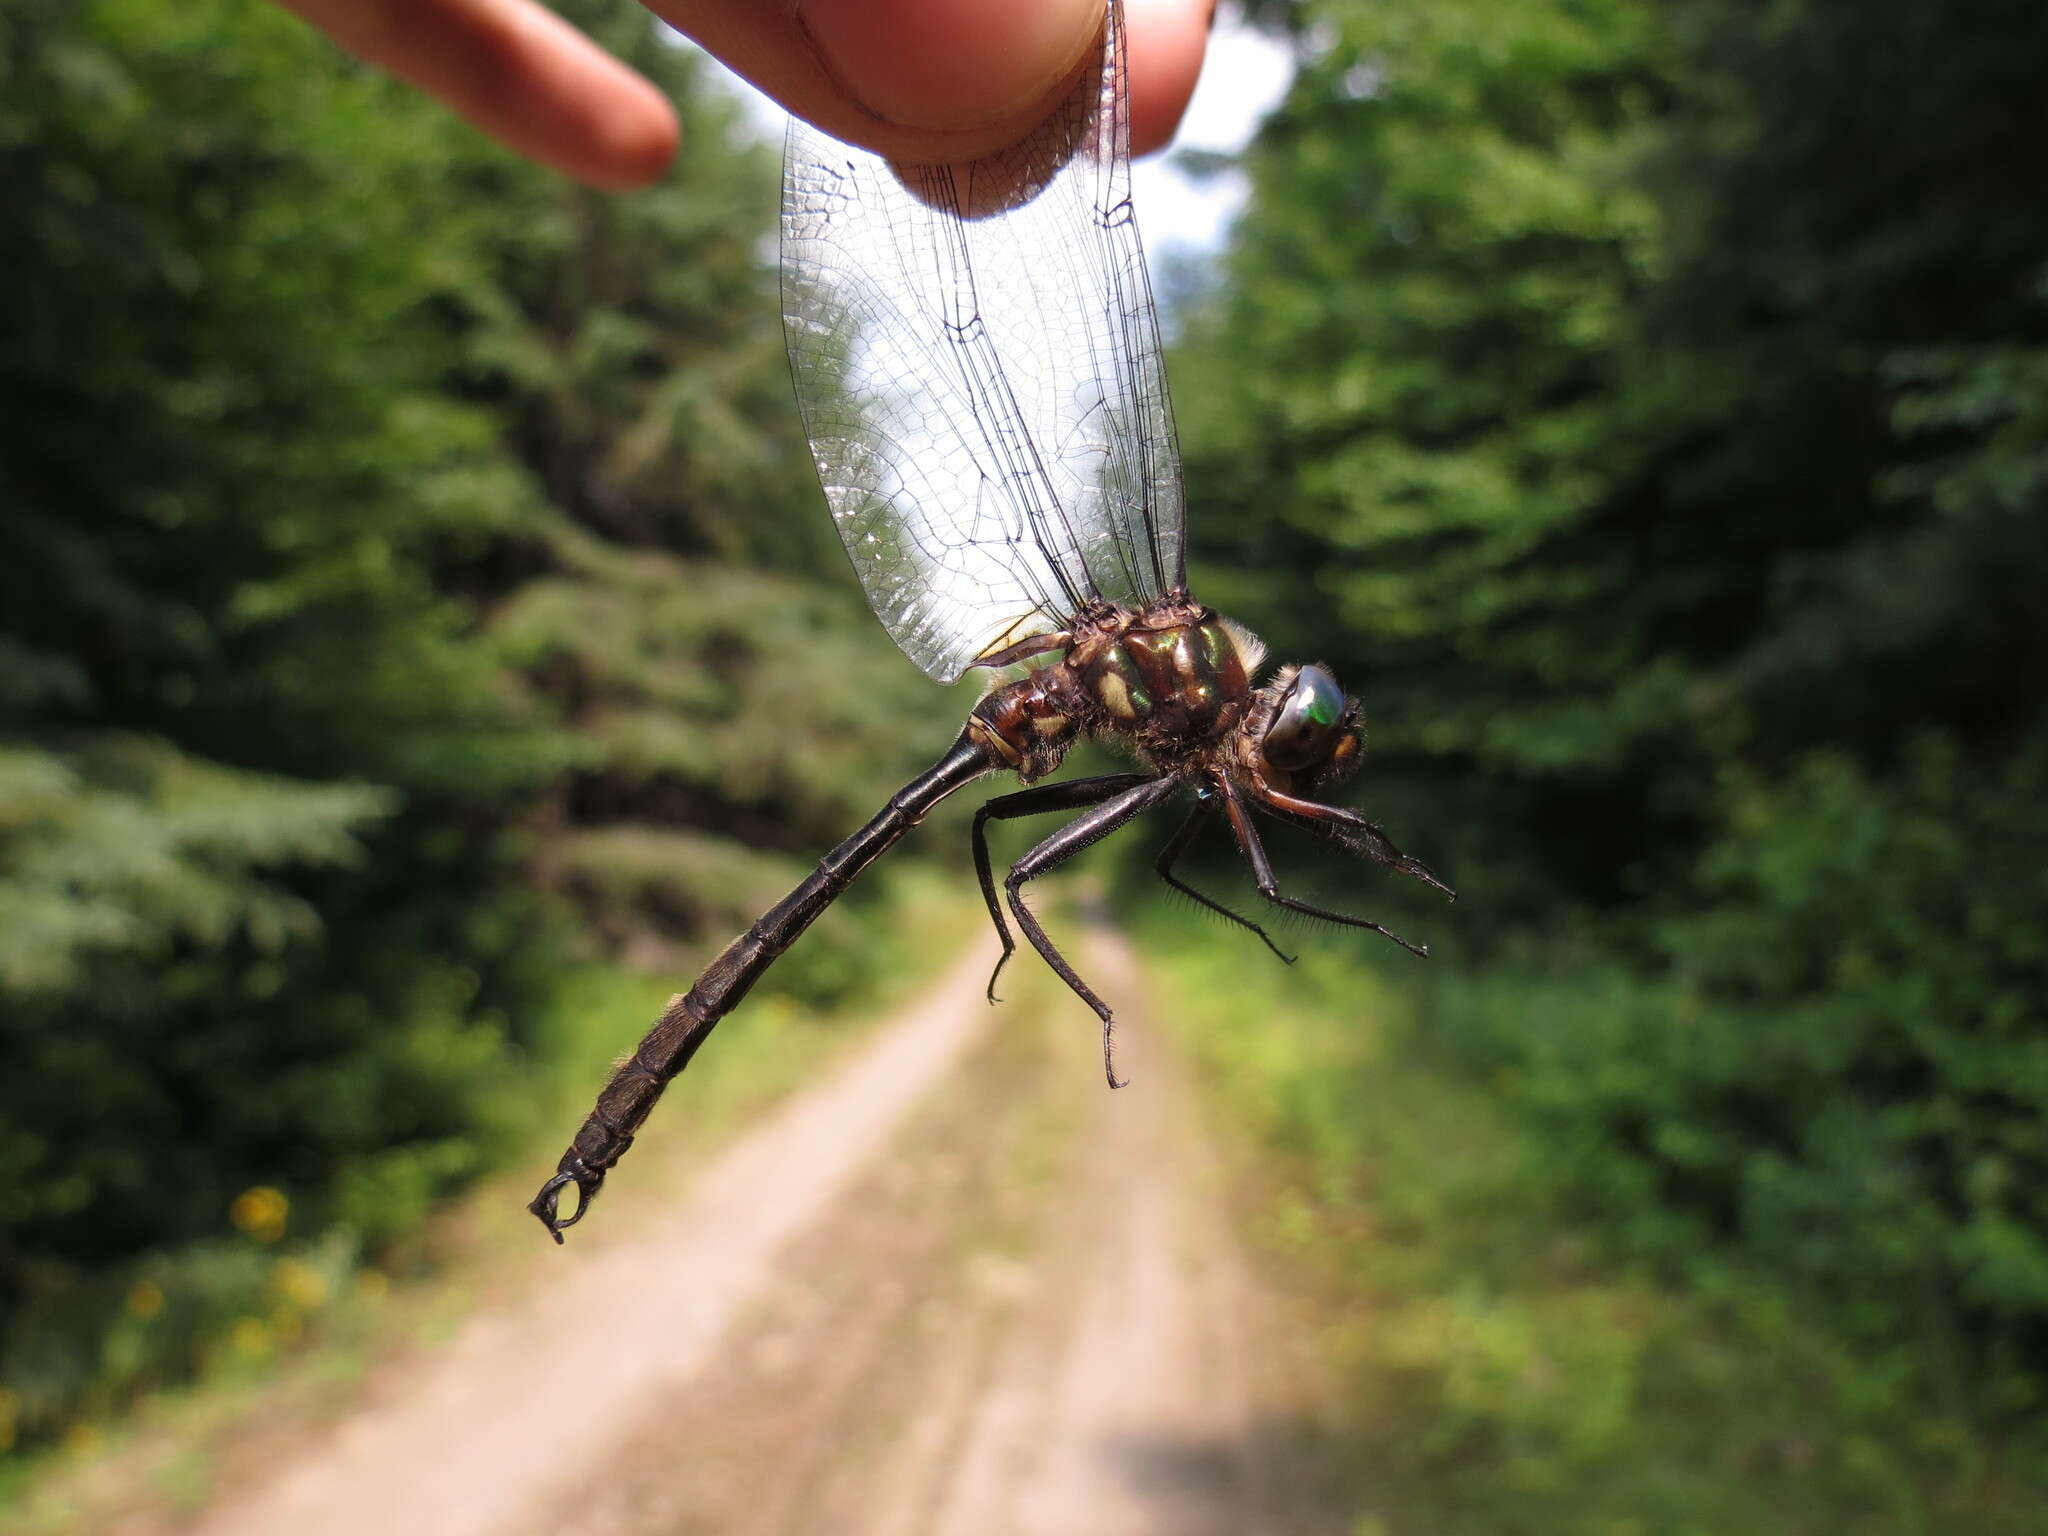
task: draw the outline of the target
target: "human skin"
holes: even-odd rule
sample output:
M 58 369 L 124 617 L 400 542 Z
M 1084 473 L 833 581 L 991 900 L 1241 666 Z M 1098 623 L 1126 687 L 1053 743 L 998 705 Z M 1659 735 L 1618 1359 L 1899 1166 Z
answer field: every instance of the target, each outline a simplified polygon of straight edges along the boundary
M 1078 71 L 1099 31 L 1103 0 L 645 0 L 651 9 L 794 112 L 835 135 L 901 160 L 932 162 L 975 158 L 1015 142 L 1040 122 Z M 679 128 L 673 109 L 655 86 L 534 0 L 279 0 L 349 51 L 436 96 L 473 125 L 522 154 L 596 187 L 626 190 L 661 176 L 678 147 Z M 1141 154 L 1164 146 L 1177 124 L 1199 72 L 1214 0 L 1127 0 L 1133 150 Z

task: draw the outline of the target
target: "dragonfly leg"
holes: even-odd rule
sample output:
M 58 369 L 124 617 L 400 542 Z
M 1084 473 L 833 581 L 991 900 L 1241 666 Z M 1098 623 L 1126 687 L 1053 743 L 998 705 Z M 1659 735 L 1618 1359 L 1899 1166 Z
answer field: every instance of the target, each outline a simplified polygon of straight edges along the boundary
M 1015 665 L 1029 659 L 1063 649 L 1071 643 L 1071 636 L 1066 630 L 1053 633 L 1032 636 L 999 651 L 982 656 L 969 665 L 996 671 Z
M 1317 833 L 1357 853 L 1436 888 L 1454 901 L 1457 894 L 1422 862 L 1401 852 L 1379 827 L 1351 810 L 1300 799 L 1267 788 L 1254 791 L 1263 804 Z
M 1105 1075 L 1111 1089 L 1124 1086 L 1115 1076 L 1113 1060 L 1113 1013 L 1066 961 L 1022 899 L 1022 885 L 1054 868 L 1165 799 L 1181 786 L 1176 778 L 1145 779 L 1105 801 L 1051 835 L 1013 865 L 1005 882 L 1010 908 L 1020 927 L 1044 960 L 1102 1020 Z
M 1291 965 L 1296 958 L 1281 950 L 1261 926 L 1202 893 L 1173 874 L 1173 867 L 1190 846 L 1213 812 L 1205 805 L 1197 804 L 1159 854 L 1155 862 L 1155 871 L 1165 883 L 1189 897 L 1203 907 L 1255 935 L 1282 961 Z
M 1148 775 L 1125 773 L 1091 777 L 1033 788 L 993 798 L 978 809 L 973 822 L 972 843 L 977 878 L 990 915 L 1002 944 L 1002 951 L 990 975 L 986 994 L 991 1005 L 998 1001 L 994 989 L 999 975 L 1016 948 L 1000 907 L 987 843 L 986 824 L 990 819 L 1004 820 L 1093 806 L 1137 785 L 1152 782 Z
M 1251 865 L 1257 887 L 1262 897 L 1277 906 L 1337 924 L 1369 930 L 1379 934 L 1419 957 L 1427 957 L 1428 947 L 1412 943 L 1379 923 L 1327 909 L 1283 894 L 1280 890 L 1270 861 L 1254 826 L 1241 793 L 1233 783 L 1225 779 L 1222 784 L 1226 810 L 1233 832 Z

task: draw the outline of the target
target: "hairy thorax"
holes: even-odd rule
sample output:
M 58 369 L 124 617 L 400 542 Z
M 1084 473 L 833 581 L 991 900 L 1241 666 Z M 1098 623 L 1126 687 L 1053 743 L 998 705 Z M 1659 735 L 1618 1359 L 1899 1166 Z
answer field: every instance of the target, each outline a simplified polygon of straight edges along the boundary
M 1063 636 L 1046 638 L 1064 652 L 1058 661 L 990 693 L 974 711 L 969 729 L 1027 783 L 1052 771 L 1084 733 L 1122 743 L 1149 767 L 1168 772 L 1194 767 L 1216 754 L 1243 717 L 1252 695 L 1251 676 L 1258 663 L 1258 643 L 1237 626 L 1182 593 L 1171 593 L 1138 610 L 1104 604 L 1081 612 Z

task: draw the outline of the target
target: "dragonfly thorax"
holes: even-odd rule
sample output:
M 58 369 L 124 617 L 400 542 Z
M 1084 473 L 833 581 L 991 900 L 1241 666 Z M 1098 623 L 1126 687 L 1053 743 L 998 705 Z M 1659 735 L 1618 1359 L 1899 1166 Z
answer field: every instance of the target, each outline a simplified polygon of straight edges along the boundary
M 971 728 L 984 745 L 1028 782 L 1052 771 L 1083 734 L 1123 741 L 1143 760 L 1168 770 L 1188 767 L 1219 750 L 1244 719 L 1254 697 L 1252 678 L 1264 652 L 1256 638 L 1180 592 L 1137 609 L 1102 605 L 1077 616 L 1068 630 L 1047 640 L 1064 651 L 1059 661 L 991 693 L 975 711 Z

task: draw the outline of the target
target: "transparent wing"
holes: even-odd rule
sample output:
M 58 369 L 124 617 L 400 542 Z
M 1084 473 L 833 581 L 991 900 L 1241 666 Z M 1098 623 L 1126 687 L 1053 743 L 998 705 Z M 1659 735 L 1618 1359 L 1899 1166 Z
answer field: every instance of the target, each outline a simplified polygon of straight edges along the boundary
M 800 406 L 827 501 L 869 600 L 897 643 L 929 675 L 950 682 L 980 656 L 1033 634 L 1056 630 L 1092 599 L 1138 604 L 1184 584 L 1181 475 L 1153 300 L 1130 202 L 1121 4 L 1110 0 L 1102 55 L 1058 112 L 1026 142 L 1000 155 L 961 166 L 900 167 L 793 121 L 786 146 L 782 220 L 785 332 Z

